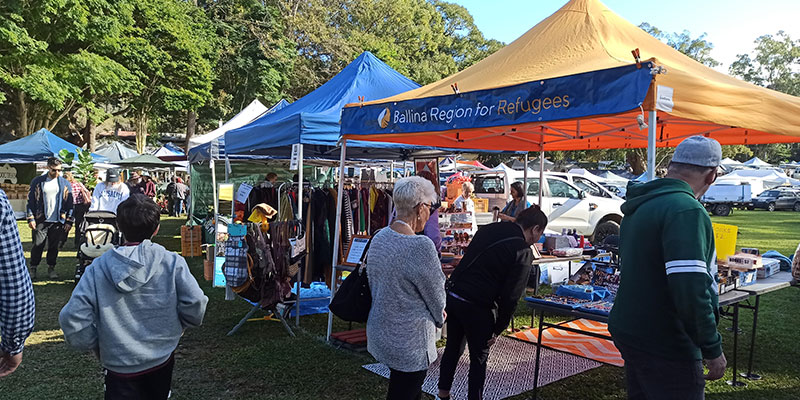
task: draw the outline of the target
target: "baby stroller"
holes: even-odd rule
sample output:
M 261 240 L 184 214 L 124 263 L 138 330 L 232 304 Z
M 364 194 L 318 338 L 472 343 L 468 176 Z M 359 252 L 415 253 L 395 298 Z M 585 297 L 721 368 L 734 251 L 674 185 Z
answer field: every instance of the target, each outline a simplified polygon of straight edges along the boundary
M 107 211 L 90 211 L 85 214 L 83 223 L 80 228 L 81 236 L 80 244 L 77 252 L 78 262 L 75 273 L 75 283 L 79 281 L 87 266 L 91 264 L 93 260 L 112 248 L 121 243 L 121 234 L 118 230 L 116 223 L 116 213 Z

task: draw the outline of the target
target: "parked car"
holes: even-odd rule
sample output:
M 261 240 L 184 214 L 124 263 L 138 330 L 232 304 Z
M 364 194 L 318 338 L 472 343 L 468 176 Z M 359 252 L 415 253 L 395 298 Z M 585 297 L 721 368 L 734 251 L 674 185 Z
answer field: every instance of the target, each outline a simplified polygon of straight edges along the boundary
M 800 191 L 794 189 L 783 188 L 779 189 L 773 189 L 762 192 L 760 195 L 753 199 L 753 207 L 770 211 L 781 210 L 792 210 L 800 212 Z
M 596 187 L 601 195 L 597 196 L 579 188 L 566 180 L 546 172 L 541 208 L 549 218 L 548 228 L 558 232 L 564 229 L 575 229 L 577 233 L 587 236 L 593 243 L 597 243 L 607 236 L 618 234 L 622 215 L 620 208 L 624 200 L 612 194 L 600 185 Z M 510 199 L 510 185 L 515 181 L 523 181 L 522 173 L 512 176 L 506 176 L 506 171 L 482 171 L 470 174 L 475 188 L 475 196 L 488 199 L 490 211 L 495 207 L 502 209 Z M 532 204 L 538 204 L 539 176 L 528 176 L 527 200 Z

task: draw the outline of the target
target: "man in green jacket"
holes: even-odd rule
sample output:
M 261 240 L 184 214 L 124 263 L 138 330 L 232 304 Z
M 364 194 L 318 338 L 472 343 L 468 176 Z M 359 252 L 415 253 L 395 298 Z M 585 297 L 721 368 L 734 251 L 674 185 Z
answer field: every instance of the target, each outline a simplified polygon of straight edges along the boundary
M 627 392 L 630 399 L 704 399 L 705 380 L 716 380 L 723 376 L 726 365 L 717 324 L 719 318 L 714 235 L 709 215 L 698 200 L 715 180 L 721 157 L 721 147 L 717 141 L 694 135 L 680 143 L 676 149 L 665 178 L 641 184 L 629 184 L 626 203 L 622 207 L 624 217 L 621 225 L 620 248 L 622 261 L 620 286 L 609 320 L 609 330 L 625 362 Z M 703 374 L 703 361 L 708 368 L 708 374 Z

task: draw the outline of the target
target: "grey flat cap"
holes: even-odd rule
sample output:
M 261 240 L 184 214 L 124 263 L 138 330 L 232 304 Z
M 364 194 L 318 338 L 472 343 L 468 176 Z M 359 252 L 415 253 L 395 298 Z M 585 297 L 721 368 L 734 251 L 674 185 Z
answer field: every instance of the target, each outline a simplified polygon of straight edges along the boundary
M 676 148 L 671 162 L 687 164 L 705 167 L 719 167 L 722 158 L 721 145 L 716 140 L 697 135 L 690 137 L 681 142 Z

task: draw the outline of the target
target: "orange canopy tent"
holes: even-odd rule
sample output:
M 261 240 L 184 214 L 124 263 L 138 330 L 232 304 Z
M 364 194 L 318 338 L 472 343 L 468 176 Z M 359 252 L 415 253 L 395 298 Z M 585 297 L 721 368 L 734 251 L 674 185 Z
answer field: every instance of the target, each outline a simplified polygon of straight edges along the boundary
M 754 144 L 800 142 L 800 98 L 753 85 L 706 67 L 658 40 L 614 13 L 598 0 L 571 0 L 559 10 L 507 46 L 473 66 L 440 81 L 388 98 L 371 102 L 346 105 L 342 115 L 342 134 L 345 139 L 369 140 L 457 148 L 536 151 L 650 147 L 649 172 L 653 172 L 655 147 L 672 147 L 688 136 L 701 135 L 714 138 L 722 144 Z M 464 125 L 448 129 L 418 129 L 412 132 L 394 129 L 391 111 L 407 103 L 433 97 L 444 104 L 472 92 L 491 90 L 540 81 L 543 86 L 555 78 L 570 76 L 591 85 L 595 73 L 631 65 L 638 61 L 641 68 L 651 68 L 652 77 L 641 104 L 610 114 L 588 115 L 520 123 L 509 123 L 480 127 Z M 358 111 L 364 107 L 385 107 L 386 112 L 370 128 L 365 121 L 359 121 Z M 646 111 L 650 114 L 640 121 L 649 125 L 649 131 L 636 119 Z M 637 61 L 631 52 L 638 49 L 640 57 Z M 615 93 L 593 93 L 588 94 L 611 96 Z

